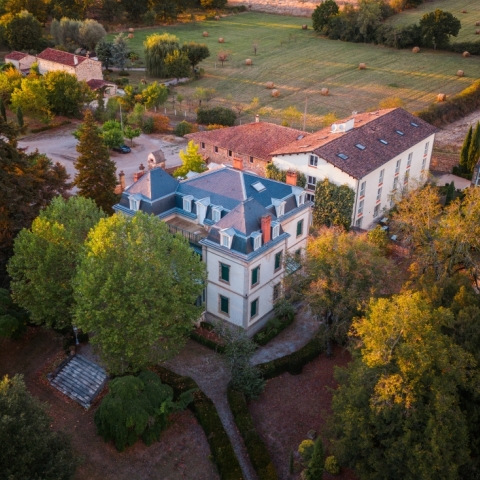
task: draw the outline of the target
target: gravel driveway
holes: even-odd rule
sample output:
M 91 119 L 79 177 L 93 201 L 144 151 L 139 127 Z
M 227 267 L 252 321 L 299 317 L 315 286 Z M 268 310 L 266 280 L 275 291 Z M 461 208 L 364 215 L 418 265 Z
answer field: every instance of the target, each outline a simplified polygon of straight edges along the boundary
M 111 158 L 117 164 L 117 175 L 122 169 L 125 173 L 126 185 L 133 183 L 133 174 L 137 171 L 140 164 L 147 166 L 147 157 L 150 152 L 160 149 L 164 152 L 167 161 L 165 166 L 170 167 L 182 164 L 178 154 L 180 150 L 185 148 L 187 142 L 181 138 L 156 134 L 150 135 L 141 134 L 134 142 L 131 153 L 125 154 L 110 151 Z M 76 172 L 74 166 L 75 160 L 79 155 L 75 148 L 77 141 L 71 133 L 80 125 L 76 123 L 49 131 L 29 135 L 19 140 L 18 145 L 29 153 L 36 150 L 47 155 L 54 162 L 59 162 L 65 166 L 72 180 Z M 130 146 L 130 140 L 126 144 Z

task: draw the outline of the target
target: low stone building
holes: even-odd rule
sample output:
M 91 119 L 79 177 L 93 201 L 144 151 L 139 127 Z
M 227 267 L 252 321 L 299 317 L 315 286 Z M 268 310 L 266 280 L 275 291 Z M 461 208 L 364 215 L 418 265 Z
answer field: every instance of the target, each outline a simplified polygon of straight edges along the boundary
M 164 154 L 162 150 L 160 149 L 149 153 L 148 157 L 147 158 L 148 168 L 151 169 L 159 167 L 165 169 L 166 165 L 166 159 Z
M 100 61 L 86 57 L 50 48 L 47 48 L 36 57 L 39 68 L 40 74 L 44 74 L 50 71 L 63 71 L 75 75 L 79 81 L 83 80 L 87 82 L 92 79 L 103 80 L 102 65 Z
M 205 158 L 207 163 L 212 162 L 233 166 L 235 158 L 237 168 L 265 176 L 265 166 L 272 161 L 271 153 L 309 134 L 302 131 L 265 122 L 260 122 L 257 117 L 256 122 L 233 127 L 200 132 L 185 135 L 189 140 L 193 140 L 199 147 L 199 151 Z
M 32 64 L 36 62 L 36 57 L 32 55 L 22 52 L 14 51 L 5 56 L 5 63 L 9 63 L 13 64 L 16 68 L 24 73 L 28 73 Z
M 86 82 L 92 91 L 97 91 L 103 88 L 104 90 L 104 97 L 111 97 L 116 95 L 117 91 L 117 85 L 112 82 L 108 82 L 104 80 L 96 79 L 91 79 Z

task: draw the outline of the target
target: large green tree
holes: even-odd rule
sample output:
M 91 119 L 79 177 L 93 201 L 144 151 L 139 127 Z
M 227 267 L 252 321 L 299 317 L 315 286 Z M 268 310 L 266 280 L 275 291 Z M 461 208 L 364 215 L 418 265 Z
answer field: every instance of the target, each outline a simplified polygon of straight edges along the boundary
M 347 233 L 340 228 L 322 228 L 317 233 L 316 237 L 312 238 L 307 247 L 304 272 L 299 273 L 305 283 L 304 292 L 304 298 L 314 314 L 322 323 L 325 336 L 327 340 L 333 338 L 341 342 L 345 342 L 353 317 L 360 315 L 364 312 L 370 298 L 382 294 L 390 293 L 395 283 L 395 269 L 392 262 L 385 257 L 384 251 L 367 241 L 366 235 L 359 235 L 351 232 Z
M 13 50 L 30 50 L 37 51 L 41 49 L 42 27 L 40 23 L 32 14 L 25 10 L 23 10 L 12 17 L 4 26 L 4 30 L 3 35 L 9 47 Z
M 338 14 L 339 10 L 337 3 L 333 0 L 324 0 L 317 6 L 312 14 L 312 18 L 313 26 L 314 30 L 321 33 L 328 24 L 331 18 Z
M 164 104 L 168 97 L 168 89 L 166 86 L 155 81 L 149 84 L 142 90 L 141 94 L 143 103 L 147 109 L 155 108 L 159 106 Z
M 48 98 L 46 86 L 43 78 L 27 78 L 22 79 L 20 88 L 15 89 L 12 93 L 11 98 L 11 106 L 13 110 L 21 108 L 24 113 L 38 119 L 44 123 L 48 123 L 52 120 L 53 116 Z
M 6 285 L 5 266 L 6 261 L 12 254 L 11 248 L 15 237 L 22 228 L 29 228 L 32 222 L 42 209 L 46 207 L 55 196 L 63 194 L 70 188 L 65 167 L 58 163 L 54 164 L 45 156 L 35 153 L 27 155 L 24 151 L 17 147 L 17 137 L 20 132 L 19 127 L 13 123 L 5 123 L 0 118 L 0 285 Z
M 123 215 L 116 215 L 100 221 L 90 233 L 86 245 L 86 253 L 80 264 L 75 284 L 76 311 L 75 316 L 76 325 L 86 331 L 95 333 L 90 342 L 97 348 L 103 361 L 111 373 L 119 373 L 138 370 L 171 357 L 181 349 L 193 324 L 201 312 L 194 302 L 204 287 L 205 265 L 190 247 L 186 239 L 178 235 L 172 235 L 165 224 L 153 216 L 138 212 L 131 220 Z
M 180 50 L 175 50 L 172 52 L 167 54 L 165 58 L 165 72 L 168 77 L 174 77 L 177 81 L 181 78 L 188 77 L 191 71 L 190 66 L 190 61 L 188 58 L 186 53 Z
M 45 22 L 47 18 L 48 8 L 51 0 L 5 0 L 4 3 L 5 7 L 5 11 L 12 14 L 17 14 L 23 11 L 28 11 L 41 22 Z
M 121 4 L 122 4 L 126 13 L 127 17 L 130 21 L 136 21 L 140 18 L 148 11 L 149 7 L 149 0 L 121 0 Z
M 469 463 L 468 430 L 469 419 L 461 407 L 460 389 L 473 390 L 478 379 L 473 356 L 454 343 L 442 330 L 453 326 L 453 315 L 447 308 L 435 308 L 419 293 L 407 291 L 390 299 L 372 300 L 365 318 L 356 320 L 353 325 L 353 334 L 358 343 L 354 360 L 347 369 L 338 371 L 339 388 L 334 393 L 333 406 L 335 431 L 334 446 L 342 462 L 354 468 L 357 475 L 363 480 L 412 480 L 428 478 L 451 480 L 461 479 L 460 469 Z
M 448 45 L 450 37 L 452 36 L 456 37 L 460 31 L 461 23 L 458 19 L 449 12 L 445 12 L 437 8 L 434 12 L 427 13 L 421 18 L 419 23 L 423 40 L 425 46 L 434 48 L 435 49 L 440 48 L 440 49 Z
M 113 42 L 108 42 L 103 39 L 99 41 L 96 47 L 96 51 L 98 59 L 102 62 L 103 67 L 108 70 L 110 66 L 114 63 L 114 57 Z
M 166 34 L 153 34 L 147 37 L 144 42 L 146 70 L 149 75 L 155 77 L 164 78 L 167 76 L 165 62 L 165 58 L 174 51 L 179 49 L 179 41 L 177 37 L 173 35 L 165 33 Z
M 184 152 L 182 149 L 179 153 L 179 155 L 182 161 L 182 166 L 176 169 L 173 174 L 174 177 L 184 177 L 191 171 L 200 173 L 205 171 L 206 169 L 205 161 L 202 155 L 198 153 L 199 146 L 195 144 L 193 140 L 190 140 Z
M 193 71 L 195 67 L 203 60 L 210 56 L 210 52 L 206 44 L 203 44 L 195 42 L 187 42 L 182 45 L 182 50 L 186 53 Z
M 80 260 L 84 243 L 88 233 L 105 215 L 97 206 L 94 201 L 75 195 L 66 201 L 60 197 L 55 198 L 52 202 L 34 221 L 31 228 L 22 230 L 15 240 L 14 247 L 14 254 L 8 265 L 8 271 L 12 279 L 11 287 L 15 302 L 29 312 L 34 323 L 41 324 L 60 329 L 72 324 L 73 292 L 72 281 L 76 272 L 76 267 Z
M 47 100 L 51 109 L 55 114 L 69 116 L 78 116 L 83 106 L 94 99 L 94 94 L 85 82 L 78 81 L 76 76 L 62 71 L 51 71 L 46 73 L 44 79 L 47 96 Z
M 105 38 L 106 34 L 105 28 L 98 22 L 92 19 L 85 19 L 82 23 L 79 29 L 79 37 L 81 45 L 90 50 L 95 50 L 96 46 L 101 40 Z
M 123 33 L 119 33 L 119 34 L 115 36 L 113 41 L 112 48 L 112 54 L 113 62 L 120 70 L 124 70 L 127 59 L 128 51 L 128 46 L 127 39 Z
M 106 212 L 112 212 L 113 205 L 117 202 L 118 198 L 114 192 L 116 185 L 116 165 L 110 158 L 109 152 L 95 123 L 91 112 L 88 109 L 84 118 L 84 122 L 81 126 L 79 140 L 76 149 L 80 154 L 75 163 L 75 168 L 77 172 L 74 179 L 74 184 L 78 189 L 78 194 L 86 198 L 93 199 L 97 204 L 101 208 Z
M 328 227 L 333 226 L 341 226 L 346 229 L 350 227 L 352 220 L 352 213 L 355 196 L 355 192 L 347 184 L 339 186 L 329 181 L 326 177 L 325 180 L 317 181 L 315 191 L 315 198 L 313 210 L 313 224 L 318 227 L 324 225 Z
M 0 443 L 2 447 L 0 451 L 0 470 L 4 479 L 23 479 L 68 480 L 74 476 L 77 461 L 74 454 L 69 437 L 65 433 L 52 431 L 51 426 L 52 420 L 47 413 L 45 407 L 28 392 L 21 376 L 17 375 L 10 379 L 7 376 L 0 380 Z

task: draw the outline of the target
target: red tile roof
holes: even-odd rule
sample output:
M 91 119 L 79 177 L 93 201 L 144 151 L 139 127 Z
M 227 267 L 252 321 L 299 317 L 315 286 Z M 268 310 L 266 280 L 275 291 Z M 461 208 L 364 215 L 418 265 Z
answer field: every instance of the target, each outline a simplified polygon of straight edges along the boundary
M 254 157 L 261 160 L 270 161 L 272 152 L 281 148 L 291 143 L 301 136 L 304 137 L 310 136 L 306 132 L 265 122 L 256 122 L 238 126 L 189 134 L 184 137 L 193 140 L 198 144 L 202 142 L 232 151 L 236 154 L 241 154 Z
M 5 56 L 5 60 L 20 60 L 29 55 L 26 53 L 15 51 L 14 51 Z
M 79 55 L 76 55 L 66 52 L 50 48 L 44 49 L 44 51 L 37 55 L 37 58 L 54 62 L 68 66 L 74 67 L 79 64 L 88 59 L 87 58 Z M 77 63 L 75 63 L 75 56 L 77 60 Z

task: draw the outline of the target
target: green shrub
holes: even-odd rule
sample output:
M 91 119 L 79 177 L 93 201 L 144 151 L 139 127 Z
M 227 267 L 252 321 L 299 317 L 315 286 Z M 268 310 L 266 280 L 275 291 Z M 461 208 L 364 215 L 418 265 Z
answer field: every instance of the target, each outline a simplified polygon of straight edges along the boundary
M 338 475 L 340 472 L 340 467 L 335 457 L 336 456 L 330 456 L 325 459 L 325 470 L 329 473 L 333 475 Z
M 224 107 L 214 107 L 209 109 L 201 107 L 197 111 L 197 121 L 198 123 L 207 125 L 212 124 L 216 124 L 226 126 L 233 126 L 236 119 L 236 115 L 234 111 L 228 108 Z
M 113 440 L 118 451 L 123 451 L 126 446 L 131 446 L 141 437 L 147 446 L 159 439 L 162 432 L 167 426 L 168 417 L 172 412 L 183 409 L 193 400 L 192 394 L 193 389 L 183 392 L 178 398 L 177 402 L 173 402 L 173 389 L 169 386 L 162 383 L 158 375 L 150 371 L 140 372 L 138 377 L 130 376 L 118 377 L 111 381 L 109 387 L 110 391 L 104 398 L 94 417 L 97 433 L 103 437 L 106 442 Z
M 257 474 L 260 480 L 279 480 L 269 453 L 263 441 L 256 430 L 246 402 L 245 395 L 229 386 L 228 389 L 228 397 L 229 405 L 238 429 L 244 440 L 248 455 Z
M 163 367 L 157 366 L 153 369 L 165 384 L 169 385 L 173 388 L 174 394 L 174 399 L 179 397 L 183 393 L 192 389 L 197 389 L 194 395 L 194 400 L 189 406 L 203 429 L 209 443 L 213 459 L 218 468 L 221 480 L 239 480 L 243 478 L 242 472 L 229 438 L 226 433 L 215 406 L 209 397 L 204 394 L 193 379 L 180 376 Z
M 480 108 L 480 80 L 477 80 L 468 87 L 458 94 L 449 98 L 444 102 L 434 103 L 424 110 L 416 113 L 418 117 L 431 124 L 438 127 L 455 121 L 467 115 Z
M 452 174 L 453 174 L 462 178 L 464 178 L 470 180 L 472 179 L 472 175 L 468 173 L 465 173 L 460 166 L 454 166 L 452 169 Z
M 315 359 L 324 351 L 325 346 L 323 341 L 316 337 L 315 337 L 299 350 L 283 357 L 258 365 L 263 375 L 264 379 L 270 379 L 287 372 L 293 375 L 301 374 L 303 366 Z
M 224 346 L 219 344 L 214 341 L 203 336 L 199 334 L 194 330 L 190 333 L 190 338 L 195 341 L 219 353 L 224 353 L 225 349 L 225 347 Z
M 280 308 L 285 308 L 285 312 L 276 312 L 280 314 L 268 321 L 263 329 L 255 334 L 253 337 L 254 342 L 262 346 L 266 345 L 268 342 L 274 338 L 292 323 L 294 319 L 294 308 L 290 303 L 285 301 L 286 302 L 282 302 L 282 307 Z M 285 306 L 288 304 L 290 307 Z
M 307 465 L 310 460 L 312 456 L 314 450 L 314 446 L 315 444 L 313 440 L 307 439 L 308 440 L 303 440 L 300 444 L 298 448 L 298 452 L 301 456 L 304 461 Z
M 20 338 L 22 334 L 26 331 L 26 326 L 29 318 L 27 312 L 14 304 L 9 293 L 6 289 L 0 289 L 0 338 L 2 337 L 16 339 Z
M 123 70 L 119 72 L 118 75 L 122 77 L 126 77 L 131 75 L 130 74 L 128 71 Z
M 194 129 L 194 125 L 184 120 L 180 122 L 179 122 L 175 128 L 174 132 L 176 136 L 182 137 L 187 134 L 192 133 Z
M 147 134 L 150 134 L 154 132 L 155 127 L 155 123 L 154 118 L 153 118 L 149 116 L 145 117 L 142 123 L 142 131 Z

